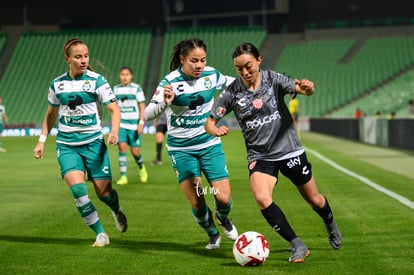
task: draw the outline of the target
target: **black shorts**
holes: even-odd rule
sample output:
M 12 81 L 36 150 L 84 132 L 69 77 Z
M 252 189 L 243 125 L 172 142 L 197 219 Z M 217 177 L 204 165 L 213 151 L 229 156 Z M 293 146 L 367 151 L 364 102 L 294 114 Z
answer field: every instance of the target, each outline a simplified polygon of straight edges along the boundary
M 258 171 L 278 178 L 279 169 L 282 174 L 288 178 L 296 185 L 302 185 L 306 183 L 311 179 L 312 175 L 311 163 L 307 159 L 305 151 L 304 153 L 296 157 L 288 159 L 277 161 L 272 161 L 258 160 L 250 163 L 248 167 L 249 171 L 249 176 L 254 172 Z
M 164 135 L 167 131 L 167 124 L 157 124 L 156 127 L 156 132 L 162 132 Z

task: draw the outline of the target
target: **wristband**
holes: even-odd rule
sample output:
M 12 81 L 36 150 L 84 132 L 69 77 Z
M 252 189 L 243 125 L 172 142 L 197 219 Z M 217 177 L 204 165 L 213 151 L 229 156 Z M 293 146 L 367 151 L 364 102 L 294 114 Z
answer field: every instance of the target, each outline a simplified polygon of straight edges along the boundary
M 44 135 L 40 135 L 38 141 L 38 142 L 45 143 L 47 138 L 48 137 Z
M 142 120 L 140 120 L 139 123 L 140 125 L 144 125 L 146 123 Z

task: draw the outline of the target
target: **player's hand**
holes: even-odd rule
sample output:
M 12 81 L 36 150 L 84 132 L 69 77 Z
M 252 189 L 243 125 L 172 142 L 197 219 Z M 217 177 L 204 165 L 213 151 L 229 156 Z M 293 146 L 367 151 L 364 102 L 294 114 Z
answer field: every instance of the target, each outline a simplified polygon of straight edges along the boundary
M 34 149 L 33 151 L 34 155 L 35 160 L 36 159 L 40 159 L 43 158 L 44 147 L 44 143 L 38 142 L 38 143 Z
M 172 87 L 173 86 L 169 84 L 164 87 L 164 101 L 166 105 L 170 105 L 173 101 L 174 99 L 174 95 Z
M 313 82 L 306 79 L 302 79 L 304 80 L 299 81 L 299 83 L 297 83 L 301 89 L 302 90 L 304 91 L 306 95 L 312 95 L 314 92 L 314 84 Z
M 230 131 L 228 127 L 224 125 L 223 125 L 219 127 L 216 127 L 215 131 L 214 136 L 219 137 L 227 135 Z
M 118 141 L 118 135 L 114 133 L 110 132 L 108 135 L 107 139 L 107 143 L 113 145 L 117 145 Z
M 137 132 L 140 136 L 143 132 L 144 128 L 144 124 L 139 124 L 137 128 Z

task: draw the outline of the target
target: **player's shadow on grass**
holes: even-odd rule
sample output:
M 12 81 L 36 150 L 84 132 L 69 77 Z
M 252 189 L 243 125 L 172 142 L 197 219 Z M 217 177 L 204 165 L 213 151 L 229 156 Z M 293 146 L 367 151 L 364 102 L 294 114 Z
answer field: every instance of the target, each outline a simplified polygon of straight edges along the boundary
M 103 249 L 127 249 L 139 253 L 144 253 L 154 251 L 171 251 L 173 252 L 180 251 L 202 256 L 217 258 L 225 258 L 231 256 L 232 258 L 231 249 L 219 249 L 209 250 L 205 249 L 205 243 L 198 242 L 192 243 L 183 243 L 163 241 L 136 241 L 129 240 L 111 239 L 111 244 Z M 50 237 L 30 236 L 0 235 L 0 241 L 3 241 L 19 243 L 37 243 L 44 244 L 73 245 L 77 246 L 82 245 L 89 246 L 93 243 L 93 239 L 69 238 L 58 238 Z
M 197 242 L 191 243 L 183 243 L 164 241 L 141 241 L 119 240 L 119 239 L 115 241 L 110 244 L 117 248 L 126 249 L 140 253 L 155 251 L 171 251 L 173 252 L 180 251 L 202 256 L 217 258 L 225 258 L 230 256 L 233 257 L 231 248 L 229 249 L 215 249 L 211 250 L 205 249 L 206 243 Z

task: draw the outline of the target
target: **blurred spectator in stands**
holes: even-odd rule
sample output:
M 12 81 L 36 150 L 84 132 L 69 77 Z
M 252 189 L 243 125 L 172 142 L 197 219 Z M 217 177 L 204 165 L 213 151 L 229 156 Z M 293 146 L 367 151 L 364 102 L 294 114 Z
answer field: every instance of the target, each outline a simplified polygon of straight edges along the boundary
M 354 118 L 356 119 L 360 119 L 359 118 L 363 117 L 363 113 L 361 109 L 360 108 L 356 108 L 356 110 L 354 114 Z
M 397 112 L 393 111 L 388 115 L 388 119 L 394 119 L 396 117 L 396 113 Z
M 412 118 L 414 118 L 414 100 L 409 100 L 408 105 L 408 115 Z
M 8 122 L 8 118 L 6 114 L 6 110 L 4 105 L 3 104 L 3 99 L 4 98 L 0 97 L 0 153 L 2 153 L 6 152 L 6 148 L 5 150 L 2 146 L 1 136 L 3 129 L 3 125 Z

